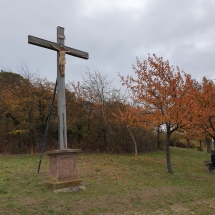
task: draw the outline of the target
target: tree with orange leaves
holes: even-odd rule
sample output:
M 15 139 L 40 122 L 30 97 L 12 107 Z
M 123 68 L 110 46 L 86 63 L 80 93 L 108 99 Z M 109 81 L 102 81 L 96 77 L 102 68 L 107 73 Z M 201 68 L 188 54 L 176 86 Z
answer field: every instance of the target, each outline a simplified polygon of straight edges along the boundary
M 192 110 L 186 106 L 190 101 L 189 93 L 192 91 L 193 84 L 190 75 L 186 74 L 177 67 L 175 68 L 169 65 L 169 61 L 164 61 L 162 57 L 159 58 L 154 54 L 152 58 L 149 54 L 148 59 L 141 63 L 137 57 L 137 67 L 133 66 L 134 72 L 137 77 L 127 76 L 127 78 L 121 76 L 122 84 L 127 86 L 127 88 L 131 90 L 132 96 L 133 101 L 142 105 L 147 111 L 147 116 L 146 114 L 147 121 L 150 121 L 151 125 L 156 126 L 158 125 L 165 126 L 166 134 L 166 158 L 167 170 L 169 173 L 173 173 L 171 163 L 169 146 L 170 144 L 170 137 L 172 133 L 185 125 L 190 122 L 185 117 L 192 115 Z
M 210 80 L 205 77 L 203 77 L 201 85 L 201 87 L 195 89 L 195 93 L 193 93 L 193 96 L 196 101 L 195 110 L 193 114 L 195 117 L 194 119 L 196 127 L 198 131 L 198 133 L 203 133 L 205 137 L 209 138 L 209 137 L 213 139 L 215 142 L 215 84 L 213 80 Z M 207 149 L 209 153 L 210 151 L 210 144 L 208 144 Z
M 145 119 L 144 118 L 144 114 L 145 114 L 143 110 L 140 106 L 132 107 L 131 105 L 127 104 L 126 104 L 121 107 L 118 107 L 118 109 L 117 113 L 112 113 L 115 118 L 116 119 L 122 123 L 124 124 L 130 135 L 132 139 L 134 145 L 135 157 L 138 155 L 138 149 L 136 141 L 132 131 L 131 128 L 136 126 L 140 126 L 144 128 L 146 127 L 146 121 L 144 124 Z

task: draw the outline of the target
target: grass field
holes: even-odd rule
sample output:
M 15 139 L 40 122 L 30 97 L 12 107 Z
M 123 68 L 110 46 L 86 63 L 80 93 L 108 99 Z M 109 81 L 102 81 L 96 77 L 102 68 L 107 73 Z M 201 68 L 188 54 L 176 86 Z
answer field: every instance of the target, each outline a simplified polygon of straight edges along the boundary
M 136 160 L 132 155 L 90 154 L 78 154 L 77 159 L 77 169 L 79 178 L 83 179 L 84 184 L 87 189 L 82 191 L 54 193 L 46 188 L 44 184 L 48 178 L 48 161 L 45 154 L 41 167 L 40 174 L 36 174 L 39 155 L 0 155 L 0 214 L 6 215 L 9 214 L 17 215 L 30 214 L 74 214 L 91 215 L 102 214 L 106 215 L 119 214 L 133 215 L 146 214 L 197 214 L 202 215 L 211 214 L 215 214 L 215 175 L 208 174 L 203 161 L 211 159 L 206 152 L 200 152 L 195 149 L 191 149 L 171 148 L 171 155 L 172 165 L 174 173 L 170 174 L 166 172 L 165 153 L 161 151 L 157 152 L 139 155 Z

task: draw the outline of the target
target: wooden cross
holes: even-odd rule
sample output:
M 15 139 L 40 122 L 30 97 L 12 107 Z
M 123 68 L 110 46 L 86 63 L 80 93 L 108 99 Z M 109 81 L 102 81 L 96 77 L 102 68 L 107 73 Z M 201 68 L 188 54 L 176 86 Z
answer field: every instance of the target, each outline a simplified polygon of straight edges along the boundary
M 64 32 L 64 28 L 58 26 L 57 29 L 57 43 L 52 42 L 35 37 L 29 35 L 28 38 L 28 43 L 34 45 L 49 49 L 56 51 L 57 51 L 57 73 L 58 95 L 58 143 L 59 149 L 63 149 L 67 148 L 67 136 L 66 115 L 66 110 L 65 91 L 65 77 L 64 73 L 66 60 L 65 62 L 65 54 L 71 55 L 77 57 L 85 59 L 86 59 L 90 58 L 87 52 L 80 51 L 69 47 L 64 46 L 64 41 L 65 37 Z

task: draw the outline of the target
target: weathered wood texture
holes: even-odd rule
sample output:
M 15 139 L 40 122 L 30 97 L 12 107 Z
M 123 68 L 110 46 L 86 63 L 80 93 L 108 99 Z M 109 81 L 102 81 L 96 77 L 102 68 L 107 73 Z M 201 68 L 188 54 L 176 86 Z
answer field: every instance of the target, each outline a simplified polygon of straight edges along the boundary
M 28 38 L 28 43 L 34 45 L 49 49 L 56 51 L 57 51 L 57 50 L 53 48 L 50 44 L 54 45 L 55 47 L 60 48 L 60 45 L 56 43 L 46 40 L 42 39 L 29 35 Z M 68 53 L 66 53 L 66 54 L 70 55 L 84 59 L 88 59 L 89 58 L 89 54 L 86 52 L 85 52 L 78 50 L 65 46 L 64 45 L 65 51 L 72 51 Z
M 63 77 L 61 74 L 59 64 L 59 52 L 57 52 L 57 74 L 58 92 L 58 121 L 59 119 L 58 126 L 59 126 L 58 131 L 58 141 L 59 149 L 63 149 L 67 148 L 67 133 L 66 114 L 66 107 L 65 88 L 65 74 Z M 63 39 L 58 35 L 64 36 L 64 28 L 60 27 L 57 27 L 57 42 L 58 46 L 63 45 L 64 45 L 64 39 Z

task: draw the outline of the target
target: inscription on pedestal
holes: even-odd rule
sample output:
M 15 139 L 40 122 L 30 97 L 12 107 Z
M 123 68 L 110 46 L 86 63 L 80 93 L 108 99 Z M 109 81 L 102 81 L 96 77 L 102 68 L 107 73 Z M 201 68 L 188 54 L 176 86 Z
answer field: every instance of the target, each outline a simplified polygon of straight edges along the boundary
M 66 183 L 69 181 L 77 181 L 76 162 L 76 153 L 80 151 L 81 150 L 75 149 L 69 149 L 65 150 L 54 150 L 46 153 L 49 155 L 49 175 L 51 180 L 55 182 L 53 183 Z
M 61 166 L 60 171 L 60 176 L 61 178 L 65 178 L 69 177 L 73 175 L 72 170 L 72 159 L 68 157 L 64 157 L 66 158 L 60 158 L 60 168 Z

